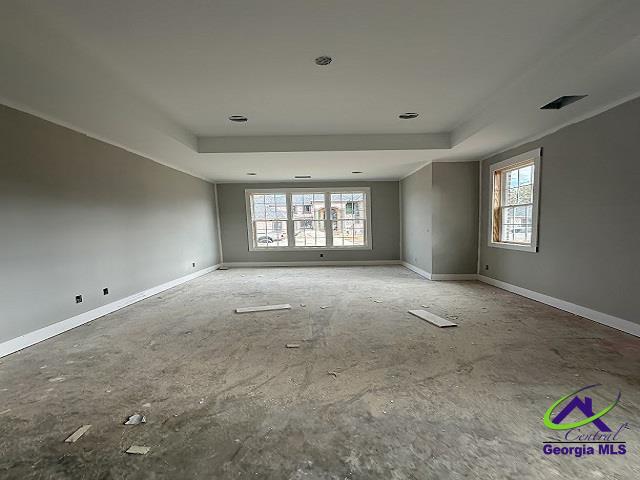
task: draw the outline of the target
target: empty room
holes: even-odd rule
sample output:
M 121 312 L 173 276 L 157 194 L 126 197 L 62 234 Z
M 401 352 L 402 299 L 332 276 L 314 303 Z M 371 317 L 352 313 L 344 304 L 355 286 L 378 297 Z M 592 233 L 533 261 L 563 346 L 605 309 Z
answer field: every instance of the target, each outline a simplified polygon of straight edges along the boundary
M 319 480 L 534 479 L 640 479 L 640 1 L 629 0 L 0 0 L 0 479 L 220 479 Z

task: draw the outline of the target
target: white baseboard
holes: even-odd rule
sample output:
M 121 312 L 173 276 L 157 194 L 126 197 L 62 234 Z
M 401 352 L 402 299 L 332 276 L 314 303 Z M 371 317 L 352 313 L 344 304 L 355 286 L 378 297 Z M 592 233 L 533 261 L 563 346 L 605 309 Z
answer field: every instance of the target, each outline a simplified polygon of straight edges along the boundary
M 476 274 L 431 274 L 431 280 L 438 281 L 463 281 L 478 280 L 478 275 Z
M 430 280 L 437 281 L 458 281 L 477 280 L 477 274 L 434 274 L 421 269 L 413 265 L 403 261 L 401 265 Z
M 298 266 L 302 267 L 307 266 L 365 266 L 396 265 L 400 264 L 400 260 L 374 260 L 352 261 L 304 261 L 282 262 L 224 262 L 224 267 L 237 268 L 272 267 L 293 267 Z
M 174 287 L 211 272 L 219 268 L 222 264 L 218 264 L 198 271 L 163 284 L 145 290 L 108 304 L 67 319 L 15 338 L 0 344 L 0 358 L 38 343 L 115 311 Z
M 431 280 L 432 275 L 431 273 L 426 271 L 406 262 L 402 261 L 401 265 L 410 270 L 427 279 Z
M 479 274 L 477 279 L 483 282 L 508 291 L 554 307 L 616 329 L 640 337 L 640 325 L 608 314 L 575 304 L 521 287 L 488 277 Z

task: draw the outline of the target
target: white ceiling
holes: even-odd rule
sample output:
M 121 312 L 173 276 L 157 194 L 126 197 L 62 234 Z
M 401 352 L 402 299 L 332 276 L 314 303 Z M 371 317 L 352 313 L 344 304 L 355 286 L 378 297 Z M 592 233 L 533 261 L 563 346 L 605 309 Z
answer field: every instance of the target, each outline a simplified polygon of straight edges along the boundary
M 294 174 L 313 174 L 314 180 L 352 178 L 352 169 L 366 172 L 357 178 L 399 178 L 427 162 L 476 159 L 568 123 L 640 93 L 640 3 L 635 0 L 326 0 L 322 1 L 278 0 L 213 1 L 207 0 L 1 0 L 5 14 L 0 19 L 0 57 L 6 73 L 0 76 L 0 101 L 43 116 L 203 178 L 220 181 L 266 181 L 291 179 Z M 452 140 L 451 149 L 427 145 L 386 148 L 379 139 L 415 133 L 441 134 Z M 357 135 L 361 151 L 320 151 L 298 136 Z M 588 98 L 561 111 L 540 111 L 538 106 L 564 94 L 589 94 Z M 267 137 L 257 144 L 271 145 L 268 153 L 236 147 L 225 151 L 229 136 Z M 314 65 L 314 57 L 325 54 L 335 59 L 327 68 Z M 418 120 L 402 121 L 396 115 L 406 111 L 421 112 Z M 237 125 L 226 120 L 232 114 L 248 115 L 249 122 Z M 198 153 L 198 136 L 201 144 L 221 145 L 210 153 Z M 246 177 L 247 171 L 257 171 L 258 177 Z M 339 146 L 349 137 L 335 137 Z

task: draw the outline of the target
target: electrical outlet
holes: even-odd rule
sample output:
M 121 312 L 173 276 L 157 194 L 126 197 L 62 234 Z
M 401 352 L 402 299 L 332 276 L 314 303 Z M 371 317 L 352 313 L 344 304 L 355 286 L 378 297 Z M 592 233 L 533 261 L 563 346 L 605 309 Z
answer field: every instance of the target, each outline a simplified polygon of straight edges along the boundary
M 103 295 L 108 295 L 109 293 L 109 289 L 107 288 L 103 288 Z
M 75 300 L 77 304 L 83 302 L 83 298 L 82 295 L 76 295 Z
M 325 254 L 321 253 L 319 254 L 322 259 L 324 256 L 324 255 Z
M 194 261 L 192 264 L 192 267 L 196 267 L 196 263 Z
M 489 270 L 489 266 L 487 263 L 485 266 L 485 270 Z

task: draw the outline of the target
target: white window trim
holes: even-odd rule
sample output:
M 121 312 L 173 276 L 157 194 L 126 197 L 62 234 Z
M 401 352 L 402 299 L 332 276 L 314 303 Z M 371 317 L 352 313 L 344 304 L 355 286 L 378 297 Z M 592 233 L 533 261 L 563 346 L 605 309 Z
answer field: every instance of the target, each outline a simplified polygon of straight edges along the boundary
M 491 165 L 489 177 L 490 193 L 488 211 L 489 209 L 488 234 L 488 246 L 498 248 L 531 252 L 538 252 L 538 231 L 539 219 L 538 212 L 539 208 L 541 168 L 541 157 L 542 149 L 538 148 L 500 162 Z M 533 202 L 532 213 L 532 232 L 530 244 L 523 244 L 504 242 L 495 242 L 493 239 L 494 218 L 493 213 L 494 176 L 496 171 L 533 161 L 534 167 Z
M 372 250 L 371 204 L 371 194 L 370 187 L 338 187 L 332 188 L 320 187 L 318 188 L 282 188 L 260 189 L 245 189 L 245 199 L 246 221 L 249 251 L 267 252 L 274 251 L 295 251 L 328 250 L 332 251 L 341 250 Z M 287 198 L 287 203 L 288 217 L 292 219 L 292 213 L 291 194 L 300 192 L 312 192 L 325 194 L 325 212 L 331 212 L 331 193 L 348 192 L 364 192 L 366 195 L 366 212 L 365 245 L 361 246 L 327 246 L 332 242 L 331 214 L 325 220 L 326 246 L 294 246 L 295 239 L 293 235 L 288 235 L 289 246 L 273 247 L 257 247 L 254 241 L 252 218 L 251 217 L 251 194 L 274 193 L 285 193 Z M 293 231 L 293 220 L 286 220 L 288 231 Z

